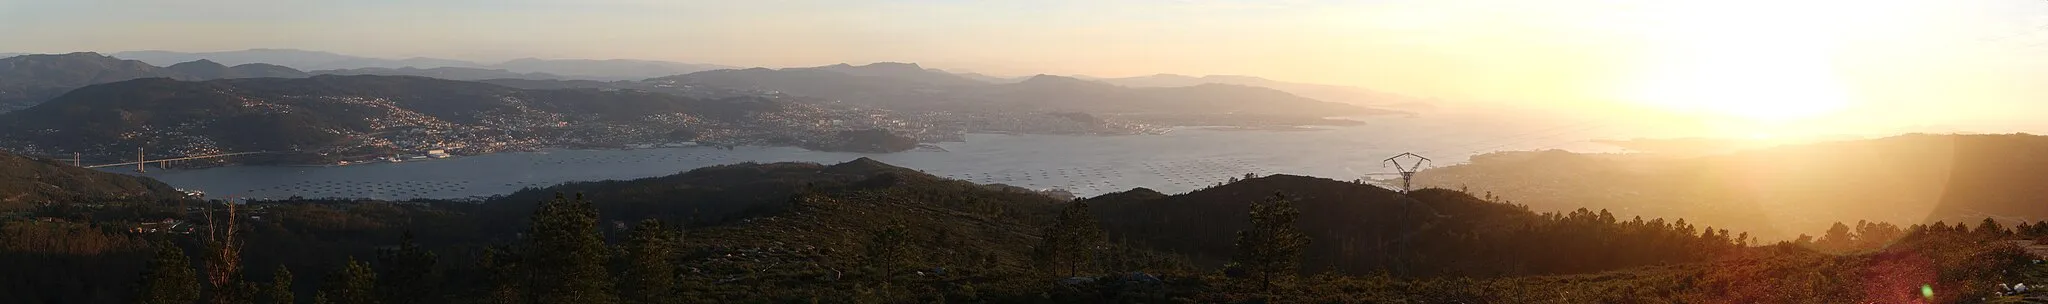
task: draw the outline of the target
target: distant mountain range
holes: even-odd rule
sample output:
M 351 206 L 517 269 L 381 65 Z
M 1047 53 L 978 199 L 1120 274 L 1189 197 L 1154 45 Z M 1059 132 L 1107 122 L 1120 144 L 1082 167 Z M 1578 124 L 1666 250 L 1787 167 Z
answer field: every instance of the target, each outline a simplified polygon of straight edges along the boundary
M 1346 115 L 1383 112 L 1352 106 L 1317 105 L 1318 101 L 1404 111 L 1427 110 L 1434 100 L 1429 100 L 1346 86 L 1286 82 L 1247 76 L 1189 76 L 1168 74 L 1118 78 L 1039 76 L 1008 78 L 972 73 L 953 73 L 909 63 L 841 64 L 804 68 L 765 69 L 730 69 L 724 66 L 640 60 L 520 59 L 494 64 L 434 58 L 385 59 L 292 49 L 252 49 L 239 51 L 207 52 L 135 51 L 114 53 L 110 58 L 91 53 L 40 56 L 72 56 L 71 61 L 98 61 L 45 69 L 42 73 L 68 70 L 102 76 L 100 81 L 50 81 L 31 79 L 0 80 L 0 111 L 22 108 L 78 86 L 144 77 L 164 77 L 189 80 L 266 77 L 303 77 L 320 74 L 417 76 L 459 80 L 523 79 L 534 80 L 638 80 L 786 92 L 797 95 L 891 108 L 944 109 L 965 105 L 1016 109 L 1127 112 L 1175 112 Z M 165 68 L 153 70 L 128 63 L 121 72 L 100 73 L 120 60 L 116 57 Z M 1162 89 L 1117 91 L 1049 77 L 1069 78 L 1133 89 Z M 1035 92 L 1025 88 L 1098 90 L 1092 93 L 1062 92 Z M 1196 96 L 1196 101 L 1162 101 Z M 1176 108 L 1190 103 L 1201 104 L 1192 108 Z M 20 82 L 40 82 L 31 88 Z
M 477 143 L 588 137 L 549 132 L 577 132 L 560 126 L 627 126 L 652 132 L 681 125 L 659 120 L 663 115 L 708 121 L 734 122 L 747 119 L 749 113 L 781 109 L 774 101 L 704 100 L 643 91 L 582 89 L 528 90 L 481 83 L 406 76 L 346 76 L 326 75 L 305 78 L 261 78 L 184 81 L 165 78 L 140 79 L 84 87 L 32 108 L 0 115 L 0 135 L 44 150 L 97 152 L 130 149 L 138 145 L 196 155 L 216 151 L 297 151 L 339 146 L 379 145 L 393 140 L 445 142 L 451 148 Z
M 165 65 L 204 59 L 231 65 L 251 63 L 266 63 L 286 66 L 302 70 L 342 70 L 371 68 L 392 69 L 411 68 L 422 69 L 445 68 L 474 68 L 488 70 L 494 69 L 527 74 L 537 73 L 554 75 L 566 79 L 609 80 L 634 80 L 733 67 L 726 66 L 659 61 L 614 59 L 609 60 L 561 59 L 545 59 L 525 58 L 494 64 L 486 64 L 461 60 L 419 57 L 400 59 L 387 59 L 346 55 L 327 52 L 287 49 L 251 49 L 236 51 L 208 52 L 134 51 L 112 53 L 113 57 L 138 60 L 157 65 Z
M 143 78 L 168 78 L 180 80 L 200 80 L 246 78 L 302 78 L 314 75 L 369 75 L 416 76 L 456 80 L 517 79 L 548 80 L 570 80 L 578 77 L 533 72 L 522 73 L 499 69 L 457 67 L 419 68 L 364 68 L 333 70 L 303 71 L 286 66 L 259 62 L 232 61 L 225 63 L 210 59 L 198 59 L 174 63 L 162 67 L 138 60 L 130 60 L 87 52 L 63 54 L 0 57 L 0 113 L 26 108 L 58 96 L 73 89 L 89 85 Z M 267 54 L 271 56 L 246 56 L 252 58 L 292 61 L 288 55 L 323 54 L 328 53 L 296 51 L 262 52 L 250 51 L 256 54 Z M 551 63 L 527 61 L 529 65 L 543 65 Z M 596 61 L 604 63 L 614 63 L 618 61 Z M 146 51 L 144 54 L 163 55 Z M 433 62 L 414 60 L 407 62 Z
M 262 63 L 247 63 L 230 67 L 211 61 L 202 59 L 194 61 L 175 64 L 165 68 L 198 79 L 254 78 L 299 78 L 312 76 L 308 73 L 287 67 Z
M 482 67 L 483 65 L 467 61 L 419 57 L 403 59 L 388 59 L 352 56 L 326 52 L 289 49 L 250 49 L 248 50 L 212 52 L 180 52 L 151 50 L 115 52 L 109 55 L 115 57 L 136 60 L 158 65 L 164 65 L 205 59 L 230 65 L 253 63 L 267 63 L 291 67 L 302 70 L 361 68 L 440 67 Z
M 153 66 L 140 61 L 118 59 L 93 53 L 72 53 L 52 55 L 28 55 L 0 58 L 0 112 L 4 112 L 29 107 L 82 86 L 142 78 L 160 77 L 190 79 L 197 78 L 179 72 Z
M 1227 84 L 1270 88 L 1306 97 L 1324 101 L 1364 105 L 1405 110 L 1415 110 L 1432 108 L 1436 100 L 1402 95 L 1349 86 L 1287 82 L 1251 76 L 1225 75 L 1192 76 L 1172 74 L 1156 74 L 1158 75 L 1116 78 L 1098 78 L 1083 76 L 1078 78 L 1088 79 L 1130 87 L 1180 87 L 1207 84 Z
M 715 70 L 647 80 L 652 82 L 746 88 L 809 96 L 868 106 L 904 109 L 978 110 L 997 109 L 1043 111 L 1075 111 L 1105 113 L 1219 113 L 1327 116 L 1378 114 L 1386 111 L 1352 105 L 1324 102 L 1271 89 L 1241 85 L 1201 84 L 1183 87 L 1157 87 L 1137 88 L 1061 76 L 1039 75 L 1013 83 L 991 83 L 908 63 L 877 63 L 859 66 L 845 64 L 807 68 Z
M 500 69 L 449 67 L 425 68 L 402 67 L 404 68 L 366 68 L 312 71 L 311 74 L 342 75 L 374 75 L 397 76 L 414 76 L 455 80 L 517 79 L 544 80 L 561 80 L 574 79 L 569 77 L 545 73 L 521 73 Z
M 1077 75 L 1070 77 L 1130 87 L 1184 87 L 1208 84 L 1226 84 L 1269 88 L 1323 101 L 1362 105 L 1401 110 L 1425 110 L 1434 108 L 1440 100 L 1416 97 L 1349 86 L 1278 81 L 1254 76 L 1222 75 L 1193 76 L 1173 74 L 1155 74 L 1157 75 L 1111 78 Z M 1000 77 L 970 72 L 952 73 L 959 77 L 996 84 L 1021 82 L 1032 77 Z

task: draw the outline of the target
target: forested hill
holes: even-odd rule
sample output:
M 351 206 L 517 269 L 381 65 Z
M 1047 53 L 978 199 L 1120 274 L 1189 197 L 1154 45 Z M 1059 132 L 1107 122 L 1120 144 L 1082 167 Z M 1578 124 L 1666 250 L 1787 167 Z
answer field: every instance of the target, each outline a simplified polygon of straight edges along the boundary
M 388 145 L 395 142 L 433 148 L 442 146 L 481 149 L 488 143 L 517 143 L 542 140 L 605 140 L 596 136 L 658 136 L 676 128 L 695 127 L 711 128 L 721 122 L 744 121 L 751 113 L 781 111 L 780 102 L 748 99 L 717 100 L 697 99 L 641 91 L 585 89 L 525 90 L 489 84 L 405 76 L 322 76 L 306 78 L 229 79 L 193 82 L 159 78 L 133 80 L 81 88 L 33 108 L 0 115 L 0 136 L 26 142 L 35 147 L 59 151 L 126 151 L 145 145 L 153 151 L 176 151 L 183 155 L 201 155 L 218 151 L 306 151 L 333 148 Z M 585 136 L 552 136 L 584 132 Z M 614 131 L 616 125 L 635 132 Z
M 161 68 L 138 61 L 124 60 L 93 53 L 78 53 L 43 55 L 25 55 L 0 58 L 0 113 L 28 107 L 60 95 L 72 89 L 88 85 L 152 77 L 188 77 L 178 72 Z
M 2019 235 L 2002 229 L 1913 226 L 1877 237 L 1864 232 L 1832 231 L 1817 244 L 1873 244 L 1879 247 L 1835 247 L 1846 256 L 1815 253 L 1796 243 L 1754 248 L 1724 230 L 1700 230 L 1681 222 L 1622 220 L 1602 211 L 1543 214 L 1445 189 L 1419 190 L 1407 198 L 1367 185 L 1287 175 L 1253 178 L 1171 197 L 1142 189 L 1071 203 L 1019 188 L 944 179 L 867 159 L 832 165 L 804 163 L 734 164 L 639 180 L 575 183 L 523 191 L 480 204 L 472 202 L 284 201 L 231 205 L 210 204 L 211 214 L 177 211 L 193 234 L 128 232 L 145 222 L 160 222 L 160 213 L 38 211 L 36 220 L 0 220 L 0 266 L 20 271 L 0 272 L 0 297 L 24 303 L 185 303 L 204 302 L 311 303 L 315 297 L 354 303 L 787 303 L 799 302 L 940 303 L 1359 303 L 1363 302 L 1606 303 L 1651 299 L 1691 302 L 1901 302 L 1922 297 L 1911 286 L 1944 290 L 1932 302 L 1946 303 L 1988 295 L 1990 283 L 2020 279 L 2025 254 L 1999 240 Z M 208 236 L 223 225 L 238 225 L 235 243 Z M 1300 247 L 1263 238 L 1301 233 Z M 1521 276 L 1530 274 L 1603 272 L 1561 276 Z M 165 209 L 165 204 L 140 204 L 128 208 Z M 2029 228 L 2030 237 L 2048 235 L 2048 230 Z M 1385 241 L 1412 235 L 1397 247 Z M 1276 192 L 1292 204 L 1268 200 Z M 204 221 L 237 218 L 238 224 Z
M 167 185 L 149 178 L 129 176 L 76 167 L 68 163 L 49 159 L 34 158 L 0 151 L 0 211 L 22 207 L 34 204 L 57 202 L 87 202 L 103 200 L 158 199 L 182 197 L 182 193 Z
M 1557 151 L 1499 153 L 1474 157 L 1471 163 L 1427 170 L 1416 176 L 1418 184 L 1440 187 L 1470 187 L 1476 193 L 1491 193 L 1538 210 L 1566 210 L 1583 207 L 1612 209 L 1619 213 L 1688 218 L 1700 223 L 1753 231 L 1768 239 L 1789 239 L 1801 233 L 1826 229 L 1831 223 L 1867 220 L 1906 223 L 1977 221 L 1990 216 L 2010 223 L 2048 218 L 2048 208 L 2039 207 L 2048 199 L 2048 190 L 2033 182 L 2048 178 L 2048 137 L 2022 134 L 2000 135 L 1943 135 L 1915 134 L 1876 139 L 1837 141 L 1774 147 L 1726 154 L 1691 157 L 1625 156 L 1576 153 Z
M 1301 210 L 1297 225 L 1314 241 L 1308 248 L 1303 268 L 1313 272 L 1328 270 L 1354 274 L 1369 274 L 1384 270 L 1407 275 L 1493 276 L 1590 272 L 1644 265 L 1703 260 L 1718 252 L 1738 247 L 1746 233 L 1692 226 L 1679 219 L 1622 219 L 1605 210 L 1538 214 L 1522 206 L 1486 200 L 1453 190 L 1423 189 L 1407 195 L 1370 185 L 1304 176 L 1277 175 L 1253 178 L 1180 195 L 1162 196 L 1143 189 L 1088 199 L 1111 238 L 1219 264 L 1232 258 L 1235 234 L 1250 227 L 1240 216 L 1249 212 L 1252 202 L 1269 200 L 1277 194 Z

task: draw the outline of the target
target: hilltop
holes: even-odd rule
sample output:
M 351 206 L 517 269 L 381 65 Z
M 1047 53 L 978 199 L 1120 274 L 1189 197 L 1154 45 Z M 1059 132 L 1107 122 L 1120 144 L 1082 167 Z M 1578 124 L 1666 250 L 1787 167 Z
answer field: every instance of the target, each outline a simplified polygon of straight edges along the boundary
M 231 67 L 204 59 L 175 64 L 164 68 L 197 79 L 259 78 L 271 77 L 276 78 L 299 78 L 308 77 L 312 75 L 308 73 L 287 67 L 277 65 L 258 63 L 241 64 Z
M 66 54 L 40 54 L 0 57 L 0 113 L 31 107 L 80 87 L 145 78 L 168 78 L 182 80 L 199 80 L 272 77 L 301 78 L 311 74 L 283 66 L 259 63 L 251 63 L 228 66 L 209 60 L 196 60 L 159 67 L 141 61 L 120 59 L 90 52 L 79 52 Z
M 132 60 L 123 60 L 94 53 L 82 52 L 76 53 L 49 55 L 24 55 L 0 58 L 0 113 L 29 107 L 60 95 L 72 89 L 89 85 L 142 78 L 163 77 L 190 78 L 180 73 Z

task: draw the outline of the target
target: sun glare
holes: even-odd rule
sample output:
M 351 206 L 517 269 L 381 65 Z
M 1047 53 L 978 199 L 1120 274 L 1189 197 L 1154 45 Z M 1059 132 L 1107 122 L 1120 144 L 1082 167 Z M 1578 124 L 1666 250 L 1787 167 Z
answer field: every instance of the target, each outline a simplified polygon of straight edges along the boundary
M 1684 14 L 1667 14 L 1675 18 L 1663 24 L 1657 46 L 1638 67 L 1641 73 L 1627 89 L 1631 99 L 1672 110 L 1713 118 L 1731 118 L 1766 123 L 1780 123 L 1810 118 L 1841 110 L 1849 103 L 1845 89 L 1832 64 L 1833 44 L 1826 36 L 1839 28 L 1826 22 L 1779 10 L 1760 10 L 1750 6 L 1726 3 L 1669 7 Z

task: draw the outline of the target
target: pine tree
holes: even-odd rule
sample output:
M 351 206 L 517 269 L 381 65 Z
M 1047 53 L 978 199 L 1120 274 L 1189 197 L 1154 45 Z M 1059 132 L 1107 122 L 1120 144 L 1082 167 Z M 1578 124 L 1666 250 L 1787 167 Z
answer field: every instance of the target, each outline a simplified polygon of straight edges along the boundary
M 678 241 L 675 233 L 665 228 L 661 221 L 647 218 L 634 226 L 624 246 L 624 259 L 625 269 L 619 284 L 622 302 L 630 304 L 650 304 L 671 302 L 675 295 L 675 269 L 670 259 L 676 252 L 675 247 Z
M 1042 268 L 1051 269 L 1065 268 L 1068 276 L 1078 275 L 1081 269 L 1093 258 L 1093 254 L 1103 241 L 1103 232 L 1084 201 L 1075 200 L 1064 208 L 1054 225 L 1047 228 L 1041 237 L 1041 243 L 1033 249 L 1033 258 Z
M 1823 249 L 1833 251 L 1841 251 L 1850 250 L 1855 241 L 1855 237 L 1848 226 L 1840 222 L 1835 222 L 1827 232 L 1817 241 L 1816 245 Z
M 482 289 L 472 297 L 480 303 L 497 304 L 516 304 L 525 303 L 523 284 L 525 279 L 521 271 L 522 266 L 516 263 L 516 255 L 512 254 L 513 250 L 503 247 L 493 247 L 485 250 L 482 256 L 478 258 L 476 267 L 484 272 L 487 279 Z
M 296 295 L 292 288 L 294 277 L 287 267 L 280 265 L 273 276 L 273 281 L 271 287 L 265 291 L 265 296 L 270 303 L 277 304 L 296 304 Z
M 1999 222 L 1992 218 L 1985 218 L 1976 229 L 1975 233 L 1981 236 L 1989 238 L 2004 238 L 2008 233 Z
M 1260 282 L 1262 291 L 1270 291 L 1276 278 L 1291 275 L 1297 271 L 1304 250 L 1310 242 L 1310 238 L 1295 227 L 1295 219 L 1299 212 L 1284 195 L 1276 194 L 1264 202 L 1254 202 L 1249 215 L 1250 227 L 1238 233 L 1236 243 L 1236 251 L 1232 262 L 1243 268 Z
M 866 246 L 864 258 L 869 266 L 878 268 L 882 276 L 882 280 L 887 281 L 893 278 L 897 271 L 908 266 L 911 254 L 909 230 L 900 223 L 895 223 L 873 232 Z
M 527 242 L 522 259 L 532 280 L 526 285 L 532 293 L 531 303 L 573 303 L 606 304 L 618 302 L 611 275 L 605 265 L 609 258 L 608 250 L 597 228 L 598 218 L 595 206 L 579 194 L 575 200 L 568 200 L 559 195 L 553 200 L 542 204 L 532 217 L 532 225 L 526 234 Z
M 341 304 L 368 304 L 379 303 L 375 292 L 376 284 L 376 274 L 370 266 L 351 257 L 343 267 L 328 275 L 318 298 L 324 298 L 332 303 Z
M 419 247 L 411 230 L 402 233 L 399 248 L 380 251 L 379 260 L 383 267 L 378 276 L 377 287 L 384 304 L 403 304 L 433 302 L 429 298 L 437 283 L 433 276 L 438 259 L 435 253 Z
M 190 304 L 199 300 L 199 283 L 196 271 L 190 266 L 190 261 L 179 247 L 167 240 L 157 242 L 158 252 L 152 260 L 149 269 L 144 273 L 138 296 L 138 303 L 159 304 Z

